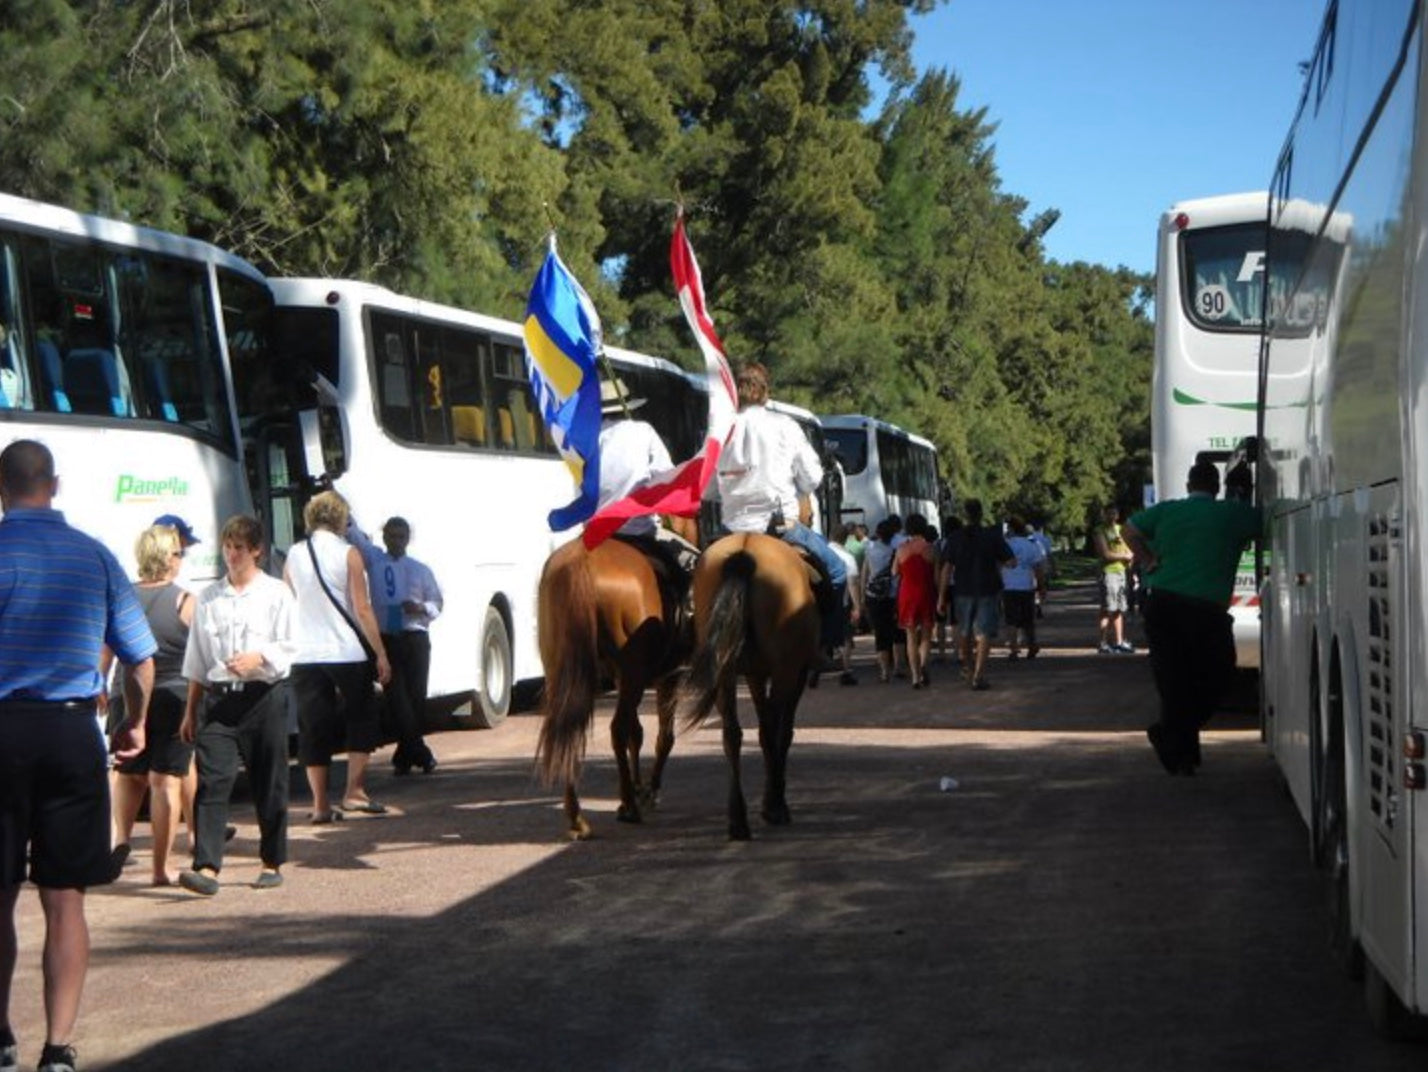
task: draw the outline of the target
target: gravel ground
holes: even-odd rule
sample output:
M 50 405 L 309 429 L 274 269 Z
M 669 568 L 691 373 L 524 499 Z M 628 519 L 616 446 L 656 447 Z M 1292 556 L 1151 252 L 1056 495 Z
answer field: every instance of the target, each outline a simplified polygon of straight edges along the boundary
M 245 801 L 217 898 L 149 888 L 146 829 L 122 881 L 88 898 L 94 952 L 77 1041 L 83 1068 L 186 1069 L 812 1070 L 1423 1069 L 1426 1050 L 1375 1038 L 1355 984 L 1337 975 L 1327 956 L 1321 882 L 1307 862 L 1306 836 L 1245 707 L 1216 721 L 1199 778 L 1166 778 L 1144 740 L 1154 701 L 1144 656 L 1096 656 L 1089 590 L 1058 592 L 1043 623 L 1043 655 L 1033 662 L 996 658 L 991 692 L 970 693 L 948 663 L 933 662 L 929 690 L 875 683 L 867 637 L 860 640 L 858 687 L 827 680 L 804 698 L 789 770 L 794 823 L 734 844 L 725 839 L 725 766 L 712 728 L 680 737 L 659 811 L 641 826 L 615 823 L 614 776 L 602 704 L 583 788 L 597 838 L 568 844 L 557 796 L 532 780 L 536 715 L 521 712 L 494 730 L 441 733 L 432 739 L 443 766 L 432 776 L 393 777 L 377 764 L 371 790 L 393 813 L 313 828 L 298 774 L 287 883 L 280 891 L 254 891 L 256 829 Z M 31 891 L 20 902 L 21 957 L 12 1010 L 26 1068 L 41 1043 L 38 904 Z M 755 809 L 762 764 L 747 733 L 744 782 Z

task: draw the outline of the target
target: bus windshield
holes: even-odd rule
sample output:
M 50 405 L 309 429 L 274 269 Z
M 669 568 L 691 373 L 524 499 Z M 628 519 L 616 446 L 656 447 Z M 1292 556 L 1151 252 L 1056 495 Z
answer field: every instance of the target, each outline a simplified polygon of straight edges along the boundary
M 825 427 L 825 432 L 835 455 L 842 467 L 846 476 L 854 476 L 860 474 L 866 469 L 868 462 L 868 436 L 865 428 L 833 428 Z
M 1262 221 L 1186 231 L 1180 235 L 1183 269 L 1183 302 L 1188 318 L 1199 327 L 1214 331 L 1259 332 L 1262 318 L 1266 229 Z
M 0 409 L 154 421 L 186 426 L 236 456 L 217 324 L 205 264 L 141 249 L 115 247 L 58 236 L 16 233 L 0 235 L 0 289 L 4 290 L 7 319 L 0 345 Z M 251 309 L 262 309 L 267 299 L 261 287 L 248 281 L 234 300 Z M 26 306 L 15 299 L 21 293 L 29 298 Z

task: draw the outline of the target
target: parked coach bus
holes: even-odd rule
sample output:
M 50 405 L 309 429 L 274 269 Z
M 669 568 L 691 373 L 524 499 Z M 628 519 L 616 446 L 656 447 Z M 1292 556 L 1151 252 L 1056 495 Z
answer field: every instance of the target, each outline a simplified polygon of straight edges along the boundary
M 270 282 L 277 301 L 277 368 L 297 373 L 282 390 L 296 398 L 289 408 L 264 404 L 265 382 L 239 385 L 251 437 L 264 443 L 262 492 L 280 555 L 300 537 L 301 504 L 320 479 L 328 480 L 349 502 L 358 525 L 374 534 L 388 516 L 401 515 L 413 525 L 412 554 L 431 566 L 445 594 L 445 610 L 431 627 L 430 696 L 474 694 L 473 715 L 490 725 L 506 717 L 514 684 L 543 676 L 536 641 L 536 593 L 540 570 L 551 551 L 579 531 L 550 532 L 548 511 L 570 501 L 576 491 L 567 468 L 557 455 L 529 392 L 520 324 L 403 296 L 372 284 L 328 279 L 281 279 Z M 651 401 L 639 414 L 659 429 L 677 462 L 702 444 L 707 406 L 688 376 L 671 363 L 613 348 L 609 355 L 631 394 Z M 294 410 L 317 415 L 309 427 L 297 427 L 288 415 Z
M 201 540 L 185 558 L 183 582 L 198 585 L 224 573 L 217 533 L 228 516 L 251 510 L 239 428 L 229 384 L 229 366 L 264 362 L 273 301 L 262 275 L 247 263 L 206 243 L 7 195 L 0 195 L 0 446 L 20 437 L 41 441 L 53 452 L 61 482 L 57 505 L 73 525 L 101 539 L 132 572 L 136 537 L 161 514 L 181 514 Z
M 1158 234 L 1155 345 L 1152 384 L 1152 456 L 1156 501 L 1183 497 L 1188 470 L 1199 458 L 1216 462 L 1222 473 L 1237 443 L 1256 432 L 1259 341 L 1263 325 L 1267 192 L 1258 192 L 1183 201 L 1171 206 L 1161 217 Z M 1260 663 L 1260 613 L 1253 547 L 1243 554 L 1231 602 L 1238 666 L 1256 669 Z
M 865 523 L 871 528 L 894 512 L 904 518 L 915 511 L 937 525 L 939 514 L 939 492 L 936 448 L 930 441 L 877 418 L 861 415 L 823 416 L 821 423 L 842 471 L 844 481 L 842 511 L 844 521 Z
M 1259 382 L 1258 496 L 1267 516 L 1268 573 L 1264 591 L 1263 719 L 1266 737 L 1308 829 L 1311 852 L 1327 875 L 1334 948 L 1345 967 L 1361 975 L 1374 1023 L 1391 1034 L 1421 1025 L 1428 1005 L 1428 761 L 1428 450 L 1424 404 L 1428 397 L 1428 266 L 1424 259 L 1428 190 L 1428 55 L 1424 54 L 1424 4 L 1405 0 L 1334 0 L 1327 9 L 1295 119 L 1279 156 L 1271 191 L 1266 265 L 1272 290 Z

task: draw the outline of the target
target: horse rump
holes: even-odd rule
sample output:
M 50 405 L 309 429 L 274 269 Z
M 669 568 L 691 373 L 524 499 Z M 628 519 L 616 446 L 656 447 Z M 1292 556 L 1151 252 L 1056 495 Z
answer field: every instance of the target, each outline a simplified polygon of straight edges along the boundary
M 686 729 L 697 727 L 704 721 L 715 704 L 721 687 L 733 688 L 740 658 L 748 631 L 748 594 L 757 564 L 750 551 L 741 549 L 732 553 L 720 564 L 721 574 L 700 639 L 696 646 L 684 684 L 686 708 L 683 725 Z
M 588 552 L 579 539 L 564 544 L 548 558 L 540 579 L 538 595 L 538 644 L 544 672 L 543 709 L 536 758 L 537 770 L 544 784 L 575 783 L 584 757 L 587 737 L 594 717 L 594 699 L 600 687 L 596 590 Z

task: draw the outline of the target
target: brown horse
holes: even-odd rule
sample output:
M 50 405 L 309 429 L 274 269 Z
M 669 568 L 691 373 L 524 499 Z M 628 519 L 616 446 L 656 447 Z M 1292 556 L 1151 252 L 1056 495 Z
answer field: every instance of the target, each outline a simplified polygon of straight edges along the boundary
M 679 677 L 690 647 L 689 630 L 678 625 L 678 607 L 662 594 L 653 565 L 639 549 L 613 537 L 589 551 L 578 538 L 553 551 L 543 570 L 538 593 L 538 642 L 545 673 L 544 708 L 537 752 L 537 767 L 546 784 L 564 781 L 564 804 L 571 839 L 586 839 L 592 830 L 582 814 L 576 788 L 603 673 L 613 677 L 618 685 L 618 701 L 610 732 L 618 767 L 620 799 L 617 820 L 639 823 L 643 808 L 655 806 L 665 763 L 673 746 Z M 654 765 L 648 790 L 642 783 L 639 755 L 644 736 L 637 709 L 649 684 L 656 684 L 659 726 Z
M 717 702 L 721 718 L 724 751 L 730 766 L 728 809 L 730 839 L 748 840 L 750 833 L 740 774 L 741 731 L 736 710 L 736 677 L 742 672 L 752 694 L 766 766 L 762 816 L 770 825 L 786 825 L 791 819 L 786 797 L 786 762 L 792 739 L 796 708 L 818 653 L 819 621 L 809 568 L 795 549 L 773 536 L 745 533 L 728 536 L 713 544 L 702 556 L 694 576 L 697 642 L 685 688 L 689 705 L 685 726 L 699 725 Z

